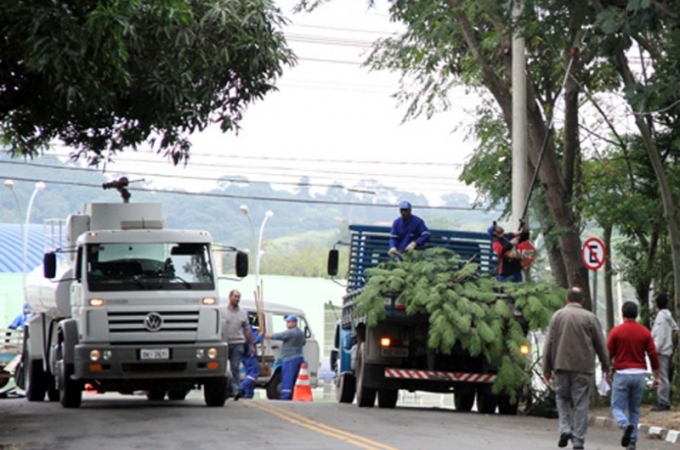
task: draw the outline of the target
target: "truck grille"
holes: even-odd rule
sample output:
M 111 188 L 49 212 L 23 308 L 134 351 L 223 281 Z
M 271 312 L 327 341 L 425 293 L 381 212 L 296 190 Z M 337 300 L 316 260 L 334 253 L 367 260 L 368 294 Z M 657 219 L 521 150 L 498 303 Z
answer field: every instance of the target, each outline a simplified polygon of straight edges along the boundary
M 145 312 L 122 312 L 108 311 L 108 321 L 109 331 L 112 336 L 128 333 L 146 333 L 153 334 L 159 332 L 169 333 L 176 332 L 196 332 L 198 328 L 199 316 L 199 311 L 168 311 L 157 310 Z

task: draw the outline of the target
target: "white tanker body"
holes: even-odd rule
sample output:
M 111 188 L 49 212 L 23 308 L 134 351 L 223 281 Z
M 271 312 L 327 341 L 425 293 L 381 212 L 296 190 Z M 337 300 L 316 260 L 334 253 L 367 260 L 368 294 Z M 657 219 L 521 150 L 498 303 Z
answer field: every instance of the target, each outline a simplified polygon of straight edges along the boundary
M 68 216 L 67 225 L 67 246 L 56 253 L 46 253 L 44 268 L 45 279 L 34 272 L 27 278 L 26 299 L 35 313 L 25 326 L 24 365 L 24 384 L 28 401 L 43 401 L 46 393 L 50 400 L 59 400 L 64 407 L 79 407 L 86 383 L 100 392 L 114 391 L 125 393 L 143 390 L 150 400 L 183 399 L 191 389 L 202 386 L 207 406 L 223 406 L 226 393 L 227 347 L 222 340 L 216 275 L 213 270 L 211 238 L 208 232 L 163 229 L 160 204 L 86 204 L 85 214 Z M 247 274 L 247 256 L 239 252 L 236 259 L 237 276 Z

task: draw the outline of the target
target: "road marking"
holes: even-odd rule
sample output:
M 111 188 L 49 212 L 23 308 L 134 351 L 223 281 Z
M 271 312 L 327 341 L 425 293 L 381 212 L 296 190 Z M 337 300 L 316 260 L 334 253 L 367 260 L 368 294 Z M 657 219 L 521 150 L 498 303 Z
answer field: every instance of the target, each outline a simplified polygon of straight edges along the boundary
M 332 437 L 368 450 L 375 450 L 379 449 L 386 450 L 399 450 L 395 448 L 352 433 L 328 426 L 291 411 L 255 401 L 244 402 L 247 406 L 252 406 L 277 416 L 289 422 Z

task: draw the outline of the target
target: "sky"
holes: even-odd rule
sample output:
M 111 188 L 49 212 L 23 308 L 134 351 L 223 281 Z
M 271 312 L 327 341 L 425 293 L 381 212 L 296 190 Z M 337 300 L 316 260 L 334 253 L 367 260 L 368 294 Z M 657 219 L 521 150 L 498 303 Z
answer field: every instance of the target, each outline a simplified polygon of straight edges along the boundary
M 399 89 L 399 74 L 372 71 L 360 66 L 373 40 L 399 32 L 401 25 L 390 22 L 386 1 L 376 1 L 376 8 L 369 8 L 367 0 L 334 0 L 310 13 L 292 13 L 295 1 L 279 0 L 278 5 L 290 21 L 285 33 L 289 44 L 298 57 L 298 65 L 285 70 L 277 85 L 279 91 L 268 94 L 264 99 L 248 107 L 238 135 L 223 134 L 216 126 L 192 136 L 192 157 L 187 167 L 173 167 L 159 155 L 127 151 L 117 155 L 115 163 L 105 166 L 113 179 L 121 175 L 110 171 L 116 170 L 146 174 L 143 178 L 158 187 L 177 187 L 177 179 L 153 177 L 150 173 L 194 177 L 181 184 L 184 190 L 197 191 L 215 188 L 214 179 L 223 176 L 238 175 L 259 181 L 295 183 L 303 176 L 309 177 L 312 185 L 327 185 L 338 181 L 348 188 L 356 187 L 360 179 L 372 179 L 399 189 L 425 194 L 432 205 L 438 204 L 440 195 L 456 191 L 473 195 L 474 191 L 456 180 L 473 144 L 465 141 L 463 131 L 454 132 L 456 126 L 471 119 L 469 112 L 476 104 L 476 99 L 457 92 L 451 95 L 452 109 L 428 120 L 424 117 L 402 123 L 407 108 L 391 96 Z M 203 182 L 195 178 L 206 178 L 214 180 Z M 290 185 L 275 187 L 292 189 Z

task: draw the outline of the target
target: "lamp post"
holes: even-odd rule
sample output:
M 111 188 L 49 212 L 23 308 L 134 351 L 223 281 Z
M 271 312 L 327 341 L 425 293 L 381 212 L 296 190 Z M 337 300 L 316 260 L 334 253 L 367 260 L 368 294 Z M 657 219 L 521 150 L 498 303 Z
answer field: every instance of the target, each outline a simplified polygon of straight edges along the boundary
M 45 189 L 46 185 L 44 182 L 40 181 L 35 184 L 34 190 L 30 198 L 28 206 L 26 213 L 26 219 L 25 226 L 23 230 L 22 264 L 22 268 L 24 275 L 24 287 L 25 289 L 25 284 L 27 268 L 27 257 L 28 235 L 28 230 L 30 222 L 30 217 L 35 198 L 39 192 Z

